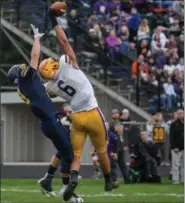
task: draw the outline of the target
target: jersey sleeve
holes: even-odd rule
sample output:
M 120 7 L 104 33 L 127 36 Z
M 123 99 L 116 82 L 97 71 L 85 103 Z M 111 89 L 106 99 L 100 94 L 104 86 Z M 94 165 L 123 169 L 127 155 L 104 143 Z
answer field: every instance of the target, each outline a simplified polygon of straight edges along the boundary
M 70 59 L 68 55 L 62 55 L 60 58 L 60 63 L 63 64 L 67 65 L 71 65 L 71 63 Z
M 70 68 L 79 69 L 79 67 L 75 67 L 73 66 L 71 61 L 68 55 L 62 55 L 60 58 L 60 67 L 61 69 Z
M 69 69 L 67 68 L 71 67 L 71 62 L 68 55 L 62 55 L 60 58 L 60 69 L 64 70 L 65 69 Z
M 19 73 L 19 77 L 22 79 L 32 79 L 37 76 L 37 70 L 34 69 L 29 66 L 25 67 L 22 67 L 22 68 Z

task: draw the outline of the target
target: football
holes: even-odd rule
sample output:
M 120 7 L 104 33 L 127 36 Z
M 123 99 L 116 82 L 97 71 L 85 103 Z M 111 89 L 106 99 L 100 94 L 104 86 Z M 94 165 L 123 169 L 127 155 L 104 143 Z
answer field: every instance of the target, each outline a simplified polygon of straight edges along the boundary
M 54 3 L 51 7 L 51 8 L 53 12 L 56 16 L 60 16 L 64 15 L 67 9 L 67 6 L 65 2 L 58 2 Z

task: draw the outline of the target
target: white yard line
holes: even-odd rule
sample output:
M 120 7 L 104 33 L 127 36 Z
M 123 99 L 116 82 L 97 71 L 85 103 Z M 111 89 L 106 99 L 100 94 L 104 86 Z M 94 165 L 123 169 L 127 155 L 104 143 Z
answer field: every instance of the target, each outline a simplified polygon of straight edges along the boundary
M 98 194 L 78 194 L 82 197 L 93 197 L 91 198 L 96 197 L 110 197 L 108 196 L 115 197 L 122 197 L 129 196 L 130 198 L 130 194 L 118 193 L 102 193 Z M 132 196 L 154 196 L 152 197 L 157 196 L 168 196 L 175 197 L 179 198 L 184 197 L 184 194 L 171 193 L 133 193 Z M 15 188 L 5 189 L 7 188 L 1 188 L 1 192 L 14 192 L 25 193 L 23 192 L 28 193 L 40 193 L 40 191 L 38 190 L 26 190 Z M 7 202 L 5 203 L 9 203 L 11 202 Z

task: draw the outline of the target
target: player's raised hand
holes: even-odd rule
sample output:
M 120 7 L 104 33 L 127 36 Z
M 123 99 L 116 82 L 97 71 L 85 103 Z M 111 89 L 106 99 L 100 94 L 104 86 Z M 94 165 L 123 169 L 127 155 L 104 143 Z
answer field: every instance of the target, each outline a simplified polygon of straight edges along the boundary
M 31 25 L 30 25 L 34 34 L 34 38 L 39 38 L 39 39 L 45 34 L 43 33 L 39 33 L 38 27 L 37 29 L 32 23 Z

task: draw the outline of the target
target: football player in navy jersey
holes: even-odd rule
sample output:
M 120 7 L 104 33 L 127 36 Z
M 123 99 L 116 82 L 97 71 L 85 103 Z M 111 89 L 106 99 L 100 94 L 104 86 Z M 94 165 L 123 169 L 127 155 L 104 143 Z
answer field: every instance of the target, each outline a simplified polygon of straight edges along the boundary
M 65 128 L 61 123 L 57 115 L 54 105 L 49 97 L 37 71 L 38 63 L 39 65 L 40 51 L 40 39 L 44 34 L 39 32 L 37 27 L 36 29 L 34 25 L 31 25 L 34 35 L 34 41 L 31 54 L 31 60 L 29 65 L 23 64 L 15 65 L 11 67 L 8 73 L 8 77 L 11 82 L 17 85 L 17 90 L 19 95 L 24 102 L 29 105 L 33 113 L 36 117 L 40 119 L 41 125 L 41 129 L 44 135 L 50 139 L 54 145 L 56 149 L 60 152 L 61 158 L 65 164 L 66 172 L 69 172 L 72 160 L 73 160 L 73 151 L 69 139 L 68 134 Z

